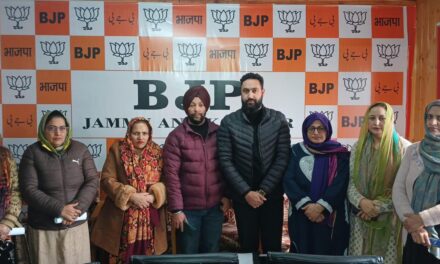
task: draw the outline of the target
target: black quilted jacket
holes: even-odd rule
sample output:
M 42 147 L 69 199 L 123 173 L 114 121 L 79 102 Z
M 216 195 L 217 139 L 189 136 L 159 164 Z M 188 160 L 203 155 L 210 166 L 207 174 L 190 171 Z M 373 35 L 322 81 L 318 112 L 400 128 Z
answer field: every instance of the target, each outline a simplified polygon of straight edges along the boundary
M 217 133 L 218 155 L 223 174 L 229 186 L 227 191 L 234 200 L 239 200 L 243 201 L 243 196 L 254 188 L 251 188 L 253 173 L 253 154 L 254 128 L 246 117 L 242 110 L 240 109 L 224 117 Z M 256 189 L 263 189 L 269 196 L 276 195 L 282 195 L 282 178 L 289 161 L 290 149 L 290 131 L 285 117 L 281 112 L 266 108 L 264 115 L 259 125 L 259 147 L 262 164 L 261 165 L 263 178 Z

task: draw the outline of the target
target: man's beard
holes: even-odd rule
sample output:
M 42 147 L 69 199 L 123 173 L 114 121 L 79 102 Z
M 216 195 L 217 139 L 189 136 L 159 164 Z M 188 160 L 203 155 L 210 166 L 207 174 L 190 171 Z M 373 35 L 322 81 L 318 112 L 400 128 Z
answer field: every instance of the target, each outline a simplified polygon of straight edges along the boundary
M 246 102 L 242 100 L 242 107 L 243 111 L 247 114 L 251 114 L 255 113 L 259 110 L 261 109 L 262 105 L 262 97 L 258 100 L 254 99 L 248 99 Z M 248 102 L 251 100 L 255 103 L 251 104 L 248 104 Z
M 203 124 L 203 123 L 205 120 L 205 116 L 202 114 L 200 114 L 200 119 L 196 119 L 195 120 L 194 115 L 188 115 L 188 118 L 191 124 L 195 125 L 199 125 Z

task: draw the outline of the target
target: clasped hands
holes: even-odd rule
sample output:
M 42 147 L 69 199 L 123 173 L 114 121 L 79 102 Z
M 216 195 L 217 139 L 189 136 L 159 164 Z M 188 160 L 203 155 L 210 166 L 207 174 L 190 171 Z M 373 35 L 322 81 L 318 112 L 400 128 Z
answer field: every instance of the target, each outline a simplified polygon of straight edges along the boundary
M 65 205 L 62 210 L 61 215 L 63 219 L 63 225 L 71 225 L 81 214 L 81 210 L 76 207 L 79 205 L 79 202 L 75 202 L 75 203 Z
M 429 238 L 429 233 L 425 230 L 423 220 L 420 216 L 421 215 L 410 213 L 404 214 L 405 218 L 406 217 L 403 223 L 405 229 L 410 233 L 412 238 L 415 243 L 422 245 L 426 247 L 430 247 L 431 244 Z
M 321 205 L 317 203 L 310 203 L 301 208 L 308 219 L 312 222 L 318 223 L 322 222 L 325 218 L 324 213 L 323 215 L 324 209 L 325 208 Z
M 151 194 L 147 192 L 144 192 L 140 193 L 135 193 L 130 196 L 129 201 L 135 209 L 144 209 L 148 207 L 153 203 L 154 203 L 155 199 L 154 195 Z
M 357 216 L 366 221 L 370 221 L 371 219 L 375 218 L 380 215 L 379 205 L 377 201 L 364 198 L 361 200 L 359 204 L 360 210 L 357 215 Z
M 254 209 L 259 207 L 267 200 L 263 195 L 256 191 L 250 191 L 245 195 L 245 199 L 248 204 Z
M 412 238 L 415 243 L 428 247 L 430 246 L 429 233 L 425 230 L 422 218 L 417 214 L 403 214 L 406 218 L 403 223 L 405 229 L 410 233 Z M 378 216 L 380 212 L 378 202 L 370 200 L 364 198 L 360 202 L 359 207 L 360 205 L 361 211 L 357 215 L 364 220 L 368 221 Z

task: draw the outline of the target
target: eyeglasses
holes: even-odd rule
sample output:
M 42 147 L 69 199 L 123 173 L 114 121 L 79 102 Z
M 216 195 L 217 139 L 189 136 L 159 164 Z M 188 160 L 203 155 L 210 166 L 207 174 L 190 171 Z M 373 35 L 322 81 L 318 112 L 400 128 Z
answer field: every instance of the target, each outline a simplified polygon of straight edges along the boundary
M 64 126 L 56 127 L 58 126 L 49 125 L 47 127 L 46 125 L 46 130 L 52 133 L 56 132 L 57 131 L 63 133 L 67 131 L 68 127 Z
M 327 130 L 323 127 L 319 126 L 320 127 L 309 127 L 307 130 L 308 133 L 313 134 L 316 130 L 318 133 L 322 133 L 326 131 Z

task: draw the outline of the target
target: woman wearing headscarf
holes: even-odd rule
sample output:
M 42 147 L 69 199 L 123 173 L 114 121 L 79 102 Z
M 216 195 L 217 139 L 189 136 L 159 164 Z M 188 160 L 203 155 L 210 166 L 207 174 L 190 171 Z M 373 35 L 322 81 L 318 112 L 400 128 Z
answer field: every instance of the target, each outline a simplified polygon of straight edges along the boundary
M 164 205 L 166 196 L 165 191 L 165 185 L 161 182 L 163 161 L 162 156 L 162 151 L 159 145 L 152 141 L 152 128 L 148 120 L 142 117 L 136 117 L 129 122 L 125 138 L 113 144 L 108 154 L 102 171 L 101 182 L 101 187 L 107 196 L 93 229 L 91 242 L 108 253 L 102 261 L 104 263 L 129 263 L 131 255 L 156 255 L 161 254 L 167 249 L 166 230 L 166 218 Z
M 432 242 L 438 242 L 440 231 L 440 117 L 440 100 L 436 100 L 427 105 L 424 116 L 425 126 L 425 135 L 422 141 L 409 146 L 402 160 L 393 188 L 393 202 L 397 213 L 405 228 L 403 239 L 406 243 L 404 248 L 403 257 L 403 263 L 411 264 L 420 263 L 428 264 L 431 263 L 440 263 L 440 244 L 433 245 L 429 239 L 438 240 Z
M 90 249 L 88 225 L 86 220 L 76 221 L 79 216 L 86 212 L 97 194 L 99 180 L 98 175 L 92 156 L 85 145 L 77 141 L 71 139 L 71 131 L 68 121 L 60 111 L 52 111 L 45 114 L 39 123 L 38 132 L 39 141 L 29 146 L 24 153 L 19 168 L 19 177 L 20 189 L 24 200 L 28 205 L 28 239 L 32 263 L 83 263 L 90 262 Z M 56 222 L 54 218 L 61 218 L 61 223 Z
M 388 104 L 381 101 L 372 105 L 367 109 L 360 132 L 359 140 L 354 144 L 350 161 L 350 180 L 348 190 L 348 198 L 352 207 L 350 218 L 350 232 L 349 255 L 375 255 L 384 256 L 384 264 L 401 263 L 402 247 L 400 241 L 401 225 L 394 211 L 391 196 L 393 183 L 405 149 L 410 143 L 399 135 L 394 127 L 393 108 Z
M 10 258 L 10 254 L 14 251 L 7 252 L 9 251 L 7 246 L 11 238 L 8 233 L 15 227 L 20 227 L 21 225 L 18 220 L 22 204 L 19 189 L 17 167 L 16 163 L 10 152 L 7 148 L 0 146 L 0 238 L 1 242 L 0 248 L 2 249 L 0 253 L 0 263 L 3 259 L 4 263 L 9 263 L 7 259 Z
M 289 233 L 291 244 L 290 252 L 309 254 L 343 255 L 347 248 L 349 228 L 346 216 L 346 193 L 348 182 L 348 169 L 349 151 L 338 142 L 331 140 L 332 126 L 326 116 L 320 113 L 313 113 L 305 119 L 302 126 L 303 142 L 295 144 L 292 148 L 292 153 L 284 179 L 284 189 L 290 201 L 291 206 L 288 219 Z

